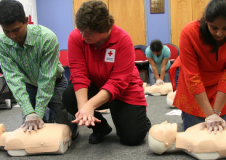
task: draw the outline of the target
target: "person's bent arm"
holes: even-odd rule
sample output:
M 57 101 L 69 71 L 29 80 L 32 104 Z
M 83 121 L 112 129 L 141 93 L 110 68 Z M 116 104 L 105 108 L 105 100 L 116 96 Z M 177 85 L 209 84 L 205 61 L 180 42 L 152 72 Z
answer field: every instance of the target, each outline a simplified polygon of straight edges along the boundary
M 210 103 L 209 102 L 206 92 L 204 90 L 204 92 L 194 95 L 195 98 L 200 107 L 206 116 L 207 117 L 213 114 L 214 114 L 214 112 L 212 108 Z
M 161 66 L 161 70 L 160 77 L 161 80 L 164 80 L 165 73 L 166 67 L 167 64 L 169 59 L 163 59 Z
M 82 107 L 88 100 L 88 89 L 86 88 L 82 88 L 76 91 L 75 90 L 76 101 L 77 99 L 78 112 Z
M 94 110 L 101 106 L 102 105 L 107 102 L 111 99 L 111 93 L 104 89 L 100 90 L 96 95 L 89 100 L 87 102 L 87 96 L 85 96 L 87 92 L 87 89 L 83 88 L 75 92 L 77 100 L 79 98 L 81 98 L 82 99 L 78 102 L 77 102 L 79 107 L 78 108 L 78 112 L 74 115 L 76 116 L 76 120 L 72 121 L 75 123 L 79 123 L 77 124 L 81 126 L 84 125 L 88 126 L 90 125 L 94 126 L 95 124 L 95 122 L 100 122 L 100 120 L 99 120 L 93 116 L 94 114 Z M 82 98 L 82 96 L 86 97 L 84 98 Z
M 51 32 L 52 33 L 48 33 L 48 39 L 45 39 L 45 42 L 43 42 L 43 46 L 41 62 L 41 66 L 39 70 L 39 75 L 37 83 L 38 87 L 36 98 L 36 102 L 35 111 L 38 116 L 42 119 L 44 115 L 45 111 L 46 108 L 53 95 L 56 81 L 56 78 L 60 78 L 61 77 L 56 77 L 57 75 L 57 70 L 59 55 L 59 44 L 57 38 L 55 34 Z
M 213 107 L 213 109 L 214 109 L 219 112 L 221 112 L 221 111 L 223 108 L 226 102 L 226 93 L 219 91 L 218 90 L 216 97 Z
M 147 58 L 152 68 L 152 71 L 157 81 L 160 77 L 159 76 L 159 74 L 157 68 L 157 67 L 153 58 Z
M 4 76 L 6 81 L 16 100 L 20 107 L 21 107 L 24 114 L 24 116 L 35 112 L 30 102 L 29 96 L 26 90 L 26 87 L 23 73 L 22 72 L 17 65 L 10 57 L 10 55 L 3 50 L 2 46 L 0 46 L 0 53 L 1 67 L 3 71 Z

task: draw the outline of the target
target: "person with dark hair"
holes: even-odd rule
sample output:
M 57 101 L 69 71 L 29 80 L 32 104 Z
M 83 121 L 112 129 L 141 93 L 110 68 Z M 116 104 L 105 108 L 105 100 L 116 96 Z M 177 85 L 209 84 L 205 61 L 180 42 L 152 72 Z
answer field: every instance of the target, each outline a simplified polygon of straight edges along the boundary
M 53 115 L 56 123 L 65 124 L 71 127 L 75 139 L 77 135 L 77 125 L 71 123 L 72 118 L 66 110 L 62 102 L 62 96 L 63 92 L 67 86 L 67 80 L 63 75 L 64 70 L 58 59 L 59 57 L 59 44 L 56 36 L 52 31 L 45 27 L 40 25 L 28 25 L 28 17 L 26 17 L 22 4 L 19 2 L 14 0 L 0 1 L 0 24 L 4 33 L 0 33 L 0 60 L 5 79 L 17 102 L 22 109 L 25 121 L 21 127 L 23 127 L 24 131 L 29 130 L 36 130 L 44 126 L 43 117 L 47 106 Z
M 144 139 L 147 132 L 151 126 L 150 122 L 146 114 L 146 107 L 147 105 L 142 85 L 144 85 L 139 75 L 138 70 L 135 65 L 135 50 L 130 36 L 122 29 L 114 25 L 114 21 L 113 16 L 109 14 L 106 4 L 101 1 L 94 1 L 83 2 L 76 14 L 76 24 L 77 28 L 70 33 L 68 41 L 68 54 L 69 66 L 71 73 L 70 79 L 72 83 L 65 91 L 63 95 L 63 102 L 67 110 L 77 118 L 72 123 L 77 123 L 81 126 L 86 126 L 92 128 L 93 132 L 89 138 L 89 143 L 94 144 L 102 142 L 105 136 L 113 130 L 108 124 L 105 118 L 98 112 L 95 110 L 110 109 L 111 115 L 117 131 L 117 134 L 120 138 L 120 143 L 127 145 L 139 145 Z
M 203 17 L 199 20 L 191 22 L 184 26 L 181 32 L 179 45 L 180 55 L 174 63 L 178 63 L 179 65 L 175 67 L 180 67 L 180 73 L 176 95 L 173 105 L 182 110 L 184 130 L 185 130 L 189 127 L 197 124 L 203 122 L 200 129 L 207 128 L 209 132 L 215 131 L 213 132 L 222 131 L 226 125 L 225 121 L 226 117 L 226 52 L 226 0 L 211 0 L 206 7 Z
M 146 48 L 145 53 L 147 58 L 149 62 L 149 73 L 150 85 L 163 85 L 165 81 L 166 82 L 170 82 L 168 71 L 171 65 L 169 60 L 170 56 L 171 53 L 169 48 L 165 45 L 164 46 L 160 40 L 153 40 L 150 45 L 150 46 Z

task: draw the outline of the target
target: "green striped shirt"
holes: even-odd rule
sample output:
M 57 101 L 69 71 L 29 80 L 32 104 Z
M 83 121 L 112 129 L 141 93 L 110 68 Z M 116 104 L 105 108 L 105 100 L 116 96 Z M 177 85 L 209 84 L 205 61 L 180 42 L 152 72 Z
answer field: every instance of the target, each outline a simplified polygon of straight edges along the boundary
M 1 67 L 3 71 L 5 79 L 15 98 L 18 103 L 21 107 L 25 115 L 35 112 L 40 118 L 43 118 L 45 110 L 49 102 L 53 95 L 56 80 L 57 72 L 57 66 L 59 62 L 59 44 L 56 35 L 52 31 L 45 27 L 38 25 L 27 25 L 27 36 L 24 44 L 24 48 L 21 47 L 16 43 L 10 39 L 3 33 L 0 34 L 0 57 Z M 36 105 L 34 110 L 30 102 L 25 83 L 27 83 L 38 87 L 36 98 Z

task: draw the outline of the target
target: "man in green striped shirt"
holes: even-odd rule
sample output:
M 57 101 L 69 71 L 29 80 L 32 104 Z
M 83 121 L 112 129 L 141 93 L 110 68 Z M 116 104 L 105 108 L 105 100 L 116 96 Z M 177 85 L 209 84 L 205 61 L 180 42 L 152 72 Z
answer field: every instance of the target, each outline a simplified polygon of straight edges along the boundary
M 23 127 L 26 132 L 27 128 L 29 130 L 41 128 L 44 123 L 42 119 L 44 115 L 46 107 L 48 106 L 57 123 L 65 124 L 69 125 L 74 133 L 77 129 L 77 126 L 71 123 L 68 117 L 68 113 L 62 103 L 62 94 L 67 85 L 67 80 L 63 75 L 64 70 L 59 60 L 59 44 L 56 36 L 52 31 L 45 27 L 38 25 L 28 25 L 28 19 L 25 15 L 22 4 L 17 1 L 12 0 L 8 1 L 0 1 L 0 24 L 4 33 L 0 34 L 0 60 L 5 79 L 16 100 L 21 107 L 25 117 L 25 121 Z

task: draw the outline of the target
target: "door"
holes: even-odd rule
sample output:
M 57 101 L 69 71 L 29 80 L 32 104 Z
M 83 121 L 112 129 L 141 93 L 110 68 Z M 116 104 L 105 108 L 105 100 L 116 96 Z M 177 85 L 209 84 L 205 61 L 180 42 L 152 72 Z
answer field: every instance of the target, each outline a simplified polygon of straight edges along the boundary
M 192 21 L 192 9 L 191 0 L 172 0 L 170 1 L 171 9 L 171 30 L 172 44 L 173 44 L 179 47 L 179 41 L 180 33 L 185 24 Z
M 112 14 L 115 20 L 115 24 L 123 29 L 131 36 L 134 46 L 137 45 L 146 45 L 145 32 L 145 24 L 144 5 L 144 1 L 142 0 L 109 0 L 109 8 L 110 14 Z
M 195 20 L 200 19 L 203 15 L 205 11 L 205 9 L 210 0 L 192 0 L 192 10 L 193 8 L 192 12 L 193 16 L 193 20 Z
M 88 1 L 86 0 L 74 0 L 74 14 L 76 14 L 76 13 L 83 2 Z M 100 0 L 103 1 L 107 6 L 108 8 L 108 0 Z
M 106 4 L 107 4 L 110 14 L 112 14 L 115 20 L 115 24 L 125 30 L 131 37 L 134 45 L 146 45 L 145 30 L 145 24 L 144 5 L 144 0 L 101 0 Z M 74 0 L 74 9 L 75 15 L 82 2 L 87 1 L 85 0 Z
M 180 35 L 181 31 L 184 26 L 185 25 L 190 22 L 201 18 L 202 17 L 205 10 L 205 8 L 210 0 L 170 0 L 171 16 L 171 30 L 172 44 L 174 44 L 179 47 L 179 43 Z

